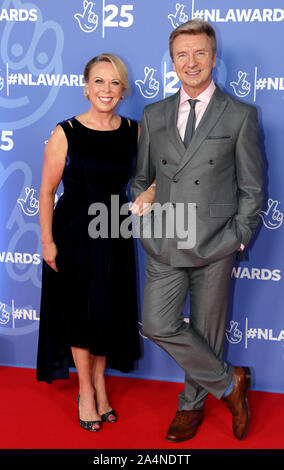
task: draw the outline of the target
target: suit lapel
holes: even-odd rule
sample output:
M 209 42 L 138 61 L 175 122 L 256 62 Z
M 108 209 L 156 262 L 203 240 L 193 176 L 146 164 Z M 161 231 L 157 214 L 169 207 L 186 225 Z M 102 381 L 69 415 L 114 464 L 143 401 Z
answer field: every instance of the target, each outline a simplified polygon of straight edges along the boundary
M 180 96 L 180 92 L 179 92 L 172 96 L 172 99 L 167 100 L 165 110 L 165 115 L 167 132 L 170 139 L 180 155 L 180 157 L 183 157 L 185 152 L 185 148 L 178 131 L 177 126 L 178 113 Z M 179 160 L 175 163 L 180 163 L 180 158 Z
M 227 105 L 226 95 L 216 86 L 215 92 L 214 93 L 200 122 L 194 134 L 189 146 L 187 150 L 184 149 L 183 153 L 183 157 L 178 166 L 176 173 L 180 172 L 182 169 L 193 157 L 202 143 L 210 133 L 212 129 L 224 111 Z M 181 143 L 183 144 L 180 138 Z

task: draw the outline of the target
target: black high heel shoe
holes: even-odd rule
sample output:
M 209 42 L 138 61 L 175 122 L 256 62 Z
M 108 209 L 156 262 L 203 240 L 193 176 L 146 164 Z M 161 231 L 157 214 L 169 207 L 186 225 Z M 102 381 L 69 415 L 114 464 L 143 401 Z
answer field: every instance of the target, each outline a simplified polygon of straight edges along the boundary
M 101 416 L 102 422 L 111 423 L 115 423 L 117 420 L 117 415 L 115 411 L 116 410 L 111 409 L 110 411 L 102 414 Z M 95 393 L 95 401 L 97 402 L 96 390 Z
M 102 421 L 105 422 L 109 423 L 113 423 L 117 421 L 117 416 L 115 411 L 113 410 L 110 411 L 105 413 L 101 415 Z
M 77 397 L 78 413 L 79 422 L 80 426 L 84 429 L 92 432 L 96 432 L 100 430 L 102 425 L 102 421 L 101 420 L 91 421 L 85 421 L 80 419 L 79 408 L 79 404 L 80 396 L 78 393 Z M 99 426 L 95 428 L 92 427 L 95 425 L 98 424 Z

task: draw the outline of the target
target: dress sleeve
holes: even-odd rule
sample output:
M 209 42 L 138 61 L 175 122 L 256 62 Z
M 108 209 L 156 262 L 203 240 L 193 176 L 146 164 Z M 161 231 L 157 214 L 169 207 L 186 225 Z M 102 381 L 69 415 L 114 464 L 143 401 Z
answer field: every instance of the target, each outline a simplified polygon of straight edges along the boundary
M 68 119 L 60 122 L 56 124 L 59 125 L 60 125 L 63 129 L 66 136 L 68 143 L 72 134 L 73 126 L 72 119 Z

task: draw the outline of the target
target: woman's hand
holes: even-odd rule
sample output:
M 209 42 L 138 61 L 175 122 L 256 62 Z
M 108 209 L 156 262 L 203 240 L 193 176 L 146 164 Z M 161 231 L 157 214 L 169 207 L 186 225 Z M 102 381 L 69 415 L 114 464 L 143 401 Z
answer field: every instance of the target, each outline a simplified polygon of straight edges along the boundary
M 154 182 L 147 190 L 143 192 L 136 198 L 135 202 L 131 205 L 130 210 L 133 214 L 141 216 L 146 214 L 150 212 L 152 208 L 152 204 L 154 203 L 156 190 L 156 185 Z
M 58 253 L 57 250 L 57 248 L 54 242 L 49 242 L 51 243 L 42 243 L 42 254 L 43 258 L 48 265 L 54 270 L 58 273 L 58 269 L 56 265 L 56 261 L 55 260 Z

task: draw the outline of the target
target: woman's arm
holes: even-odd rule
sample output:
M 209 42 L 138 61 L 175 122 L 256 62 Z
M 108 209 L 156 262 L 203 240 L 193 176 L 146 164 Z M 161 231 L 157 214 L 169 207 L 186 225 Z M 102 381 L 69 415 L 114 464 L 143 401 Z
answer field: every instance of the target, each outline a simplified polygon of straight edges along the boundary
M 145 112 L 144 111 L 141 123 L 138 127 L 138 151 L 136 173 L 131 186 L 132 192 L 132 196 L 136 197 L 135 201 L 132 204 L 130 209 L 132 213 L 141 216 L 150 212 L 155 199 L 156 187 L 156 180 L 154 179 L 154 173 L 153 169 L 149 170 L 150 166 L 149 160 L 148 137 L 148 131 Z M 152 182 L 148 187 L 147 189 L 142 190 L 143 187 L 147 186 L 147 179 L 144 175 L 152 173 Z M 146 161 L 146 169 L 143 167 Z
M 132 213 L 141 216 L 146 214 L 150 212 L 155 199 L 156 187 L 156 180 L 154 180 L 152 184 L 148 187 L 148 189 L 142 192 L 136 199 L 133 203 L 130 209 Z
M 57 126 L 50 138 L 45 148 L 39 202 L 39 215 L 41 230 L 42 256 L 49 266 L 56 271 L 58 271 L 55 260 L 57 253 L 57 248 L 53 240 L 52 231 L 52 225 L 54 206 L 54 202 L 56 191 L 61 180 L 65 164 L 68 143 L 64 132 L 61 126 Z

